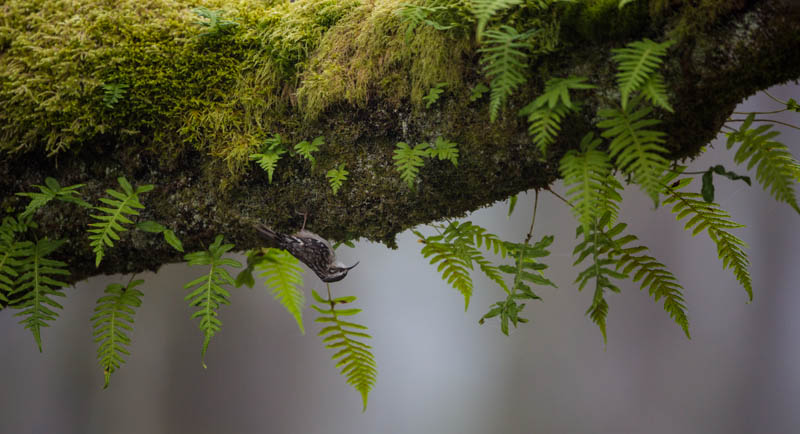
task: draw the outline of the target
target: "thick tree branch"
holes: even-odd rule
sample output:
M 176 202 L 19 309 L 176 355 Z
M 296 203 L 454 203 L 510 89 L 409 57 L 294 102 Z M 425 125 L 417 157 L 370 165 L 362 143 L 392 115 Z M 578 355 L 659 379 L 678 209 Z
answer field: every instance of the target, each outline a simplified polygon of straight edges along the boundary
M 301 139 L 323 135 L 331 145 L 323 149 L 314 170 L 298 158 L 282 160 L 273 183 L 268 185 L 266 174 L 258 168 L 220 183 L 226 172 L 218 158 L 196 149 L 185 149 L 172 159 L 143 144 L 132 146 L 119 136 L 104 136 L 75 150 L 48 157 L 41 151 L 1 155 L 0 199 L 4 208 L 21 209 L 27 201 L 12 194 L 42 183 L 47 175 L 57 178 L 63 185 L 85 182 L 84 197 L 91 202 L 115 185 L 117 176 L 125 176 L 134 184 L 154 184 L 156 189 L 142 197 L 146 208 L 140 220 L 156 220 L 174 229 L 189 252 L 203 247 L 221 233 L 241 251 L 263 244 L 251 226 L 260 221 L 282 230 L 295 230 L 303 219 L 296 212 L 309 212 L 309 228 L 332 239 L 363 238 L 393 245 L 395 234 L 419 224 L 463 214 L 528 189 L 547 186 L 557 180 L 557 160 L 591 128 L 598 107 L 615 102 L 614 66 L 608 51 L 626 41 L 583 39 L 566 49 L 538 59 L 528 82 L 493 125 L 489 123 L 486 104 L 468 103 L 466 93 L 446 94 L 435 108 L 424 110 L 374 94 L 361 106 L 342 103 L 330 107 L 313 121 L 295 123 L 296 129 L 285 134 Z M 692 157 L 715 136 L 737 103 L 758 90 L 800 77 L 800 12 L 789 1 L 738 1 L 713 18 L 688 16 L 689 7 L 678 8 L 625 40 L 643 38 L 662 39 L 679 27 L 688 30 L 671 50 L 664 69 L 675 113 L 660 113 L 673 159 Z M 102 273 L 121 273 L 156 269 L 163 264 L 182 260 L 158 235 L 135 231 L 126 232 L 97 270 L 85 231 L 90 212 L 69 204 L 54 204 L 39 212 L 38 237 L 67 238 L 61 254 L 68 258 L 74 281 Z M 524 120 L 516 115 L 518 109 L 537 95 L 548 78 L 582 74 L 600 86 L 599 91 L 581 93 L 583 111 L 565 122 L 563 132 L 546 162 L 539 162 Z M 457 169 L 448 162 L 430 161 L 422 170 L 416 190 L 408 189 L 394 169 L 391 156 L 396 142 L 418 143 L 442 136 L 460 144 L 461 157 Z M 336 162 L 346 162 L 350 177 L 335 197 L 327 185 L 322 171 Z M 465 59 L 464 81 L 474 84 L 480 75 L 476 54 Z M 572 31 L 566 24 L 561 33 Z

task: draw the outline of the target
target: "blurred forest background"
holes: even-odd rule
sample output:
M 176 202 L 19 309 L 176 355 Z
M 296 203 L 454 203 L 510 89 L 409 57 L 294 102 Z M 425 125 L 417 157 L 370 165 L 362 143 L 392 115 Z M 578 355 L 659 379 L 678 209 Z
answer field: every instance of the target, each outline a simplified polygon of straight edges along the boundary
M 537 290 L 544 300 L 528 305 L 523 313 L 532 320 L 505 337 L 496 322 L 477 323 L 490 304 L 502 297 L 499 288 L 478 276 L 469 312 L 463 313 L 463 297 L 447 285 L 421 255 L 414 236 L 407 232 L 398 237 L 399 250 L 365 242 L 338 251 L 344 263 L 362 262 L 344 281 L 332 285 L 334 296 L 358 295 L 359 321 L 369 326 L 380 375 L 366 412 L 362 414 L 360 396 L 346 385 L 316 333 L 320 328 L 311 309 L 305 310 L 306 336 L 302 336 L 293 320 L 263 287 L 233 289 L 230 306 L 220 308 L 223 327 L 210 344 L 204 371 L 200 362 L 201 334 L 184 299 L 183 285 L 203 272 L 184 265 L 164 266 L 157 275 L 145 274 L 143 306 L 137 312 L 130 357 L 103 391 L 103 373 L 97 364 L 89 319 L 97 298 L 109 282 L 127 283 L 128 275 L 94 278 L 68 290 L 63 312 L 51 328 L 43 330 L 44 353 L 39 353 L 31 335 L 8 310 L 0 313 L 0 369 L 5 374 L 0 387 L 0 433 L 149 433 L 440 433 L 694 433 L 715 434 L 800 432 L 797 398 L 800 391 L 800 290 L 800 217 L 787 205 L 777 203 L 758 186 L 716 178 L 716 201 L 746 228 L 736 233 L 748 243 L 755 294 L 752 304 L 731 273 L 717 260 L 714 244 L 704 235 L 691 238 L 665 207 L 652 211 L 652 201 L 635 187 L 627 188 L 621 218 L 662 263 L 666 264 L 685 288 L 692 341 L 636 283 L 621 282 L 622 294 L 609 296 L 608 344 L 604 346 L 600 332 L 583 313 L 591 302 L 592 291 L 579 292 L 572 283 L 579 270 L 571 267 L 575 222 L 568 208 L 551 194 L 541 194 L 533 240 L 555 234 L 546 275 L 560 287 Z M 509 240 L 523 240 L 530 221 L 534 194 L 521 194 L 514 215 L 507 219 L 507 202 L 478 211 L 467 217 Z M 722 140 L 717 140 L 710 151 L 689 166 L 693 171 L 718 163 L 740 174 Z M 776 104 L 761 93 L 742 103 L 737 111 L 772 111 Z M 778 127 L 795 157 L 800 156 L 800 131 Z M 769 93 L 783 99 L 800 96 L 800 85 L 770 88 Z M 312 273 L 304 274 L 306 290 L 325 288 Z M 775 117 L 797 124 L 797 114 Z

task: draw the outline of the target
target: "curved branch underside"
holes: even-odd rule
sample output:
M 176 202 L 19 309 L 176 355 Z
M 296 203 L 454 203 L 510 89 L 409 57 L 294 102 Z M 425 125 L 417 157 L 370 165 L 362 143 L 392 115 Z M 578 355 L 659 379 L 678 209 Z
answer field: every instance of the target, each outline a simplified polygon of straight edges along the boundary
M 33 152 L 4 156 L 0 163 L 0 188 L 4 206 L 19 209 L 27 202 L 14 197 L 13 192 L 27 191 L 50 175 L 65 185 L 84 183 L 83 194 L 91 203 L 107 188 L 115 188 L 117 176 L 126 176 L 134 185 L 155 184 L 155 189 L 141 198 L 146 207 L 140 220 L 155 220 L 175 230 L 189 252 L 203 247 L 221 233 L 241 251 L 263 244 L 251 226 L 259 221 L 285 231 L 298 228 L 303 218 L 297 212 L 309 212 L 309 228 L 331 239 L 364 238 L 393 245 L 397 233 L 419 224 L 461 215 L 527 189 L 545 187 L 557 179 L 558 158 L 591 128 L 596 108 L 613 98 L 615 68 L 608 55 L 611 44 L 584 45 L 557 56 L 540 58 L 537 71 L 550 71 L 552 76 L 584 75 L 599 86 L 599 91 L 580 95 L 584 100 L 582 115 L 569 118 L 546 163 L 538 160 L 524 121 L 515 112 L 540 91 L 548 77 L 532 77 L 495 123 L 490 125 L 485 106 L 462 104 L 462 99 L 444 97 L 434 109 L 417 110 L 374 98 L 363 108 L 341 104 L 326 111 L 316 121 L 300 127 L 309 136 L 337 137 L 342 145 L 325 157 L 346 163 L 351 176 L 335 197 L 323 177 L 297 161 L 278 168 L 284 175 L 269 185 L 264 171 L 251 170 L 226 187 L 220 185 L 215 158 L 192 149 L 167 162 L 152 150 L 133 149 L 122 143 L 83 148 L 78 152 L 49 157 Z M 740 1 L 737 9 L 682 40 L 671 49 L 664 70 L 675 113 L 660 113 L 673 160 L 695 156 L 716 134 L 737 103 L 758 90 L 800 77 L 800 12 L 787 1 Z M 38 211 L 39 235 L 68 240 L 59 252 L 69 259 L 73 282 L 93 275 L 154 270 L 163 264 L 183 259 L 157 235 L 127 230 L 97 269 L 86 234 L 90 214 L 83 208 L 59 203 Z M 457 169 L 448 162 L 431 161 L 422 169 L 416 190 L 408 189 L 395 171 L 391 157 L 395 142 L 417 143 L 440 135 L 460 144 L 461 155 Z M 654 39 L 663 37 L 666 27 L 658 33 L 641 34 Z

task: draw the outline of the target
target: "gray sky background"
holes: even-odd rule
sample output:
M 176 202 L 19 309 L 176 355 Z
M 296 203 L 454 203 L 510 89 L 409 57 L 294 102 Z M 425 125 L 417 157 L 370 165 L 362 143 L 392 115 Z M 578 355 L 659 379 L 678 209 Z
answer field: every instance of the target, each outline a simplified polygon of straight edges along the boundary
M 0 390 L 0 433 L 307 433 L 649 433 L 719 434 L 799 432 L 800 351 L 797 342 L 800 331 L 800 230 L 800 217 L 788 206 L 774 202 L 760 187 L 716 178 L 717 201 L 747 228 L 735 233 L 748 243 L 755 297 L 751 304 L 731 272 L 723 269 L 706 234 L 690 237 L 665 207 L 653 211 L 651 201 L 635 187 L 627 188 L 621 219 L 679 279 L 685 289 L 693 339 L 688 341 L 660 306 L 634 284 L 622 282 L 622 294 L 609 295 L 608 345 L 604 347 L 600 332 L 583 313 L 591 302 L 591 291 L 579 292 L 572 283 L 579 270 L 571 268 L 575 223 L 568 208 L 551 195 L 541 193 L 534 238 L 555 234 L 547 274 L 560 288 L 537 289 L 544 301 L 528 304 L 525 313 L 532 321 L 505 338 L 495 322 L 479 325 L 478 320 L 503 292 L 478 275 L 468 313 L 463 312 L 463 297 L 447 285 L 421 255 L 414 235 L 400 234 L 398 251 L 367 242 L 339 250 L 344 263 L 362 262 L 344 281 L 333 285 L 334 295 L 356 295 L 363 312 L 356 319 L 369 326 L 380 374 L 366 413 L 361 413 L 360 396 L 346 385 L 317 335 L 314 311 L 305 310 L 306 336 L 300 334 L 293 320 L 263 288 L 232 290 L 231 305 L 221 307 L 222 330 L 211 340 L 204 370 L 200 362 L 202 335 L 184 300 L 183 284 L 204 273 L 199 267 L 167 265 L 157 274 L 143 274 L 144 303 L 137 313 L 131 355 L 104 391 L 89 322 L 96 301 L 108 283 L 128 281 L 120 276 L 94 278 L 69 290 L 59 320 L 43 331 L 44 353 L 39 353 L 31 335 L 8 310 L 0 314 L 0 371 L 5 373 Z M 520 196 L 515 214 L 508 220 L 506 202 L 476 212 L 467 218 L 509 240 L 523 240 L 531 217 L 533 193 Z M 689 167 L 701 171 L 718 162 L 741 173 L 721 140 Z M 740 111 L 775 109 L 776 105 L 761 94 L 740 105 Z M 782 128 L 782 139 L 799 158 L 798 131 Z M 769 91 L 778 98 L 800 97 L 800 86 L 782 86 Z M 325 288 L 310 272 L 305 274 L 307 296 Z

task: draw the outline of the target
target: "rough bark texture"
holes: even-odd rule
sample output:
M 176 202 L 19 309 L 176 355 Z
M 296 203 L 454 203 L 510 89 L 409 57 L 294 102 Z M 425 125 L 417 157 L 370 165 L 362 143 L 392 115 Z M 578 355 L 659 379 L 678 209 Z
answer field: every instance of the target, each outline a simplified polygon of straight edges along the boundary
M 64 186 L 84 182 L 83 196 L 93 203 L 107 187 L 116 187 L 116 176 L 125 176 L 134 184 L 155 184 L 155 189 L 142 197 L 145 208 L 139 220 L 156 220 L 175 230 L 188 252 L 202 248 L 221 233 L 241 251 L 262 244 L 251 225 L 262 221 L 280 230 L 295 230 L 303 220 L 296 212 L 310 212 L 309 228 L 331 239 L 365 238 L 393 245 L 395 235 L 409 227 L 447 217 L 456 217 L 528 189 L 548 186 L 557 179 L 557 159 L 591 128 L 597 108 L 617 98 L 614 81 L 615 66 L 609 57 L 609 49 L 621 45 L 620 41 L 584 40 L 569 50 L 538 59 L 536 74 L 510 103 L 499 120 L 490 126 L 485 105 L 468 104 L 463 96 L 444 97 L 435 109 L 419 110 L 372 97 L 364 108 L 340 104 L 324 112 L 316 121 L 299 124 L 297 137 L 323 136 L 341 145 L 322 154 L 317 164 L 325 167 L 325 161 L 346 161 L 350 177 L 336 197 L 321 174 L 302 161 L 286 161 L 274 183 L 268 184 L 265 172 L 253 169 L 223 188 L 219 181 L 219 164 L 207 153 L 187 149 L 168 162 L 155 151 L 120 143 L 103 143 L 47 158 L 42 151 L 1 156 L 0 201 L 5 208 L 21 209 L 27 201 L 12 195 L 43 183 L 45 176 L 56 177 Z M 729 3 L 716 17 L 695 17 L 684 13 L 691 8 L 678 8 L 626 39 L 663 38 L 668 31 L 684 30 L 671 50 L 664 69 L 675 113 L 660 113 L 673 160 L 695 156 L 716 134 L 737 103 L 758 90 L 800 77 L 800 10 L 792 2 L 743 0 Z M 91 214 L 82 208 L 59 202 L 38 212 L 38 235 L 68 240 L 59 252 L 71 264 L 71 282 L 102 273 L 124 273 L 156 269 L 163 264 L 182 260 L 182 255 L 167 246 L 159 235 L 127 230 L 97 269 L 85 232 Z M 516 116 L 516 110 L 537 94 L 548 77 L 589 76 L 601 91 L 581 93 L 584 105 L 580 115 L 569 118 L 547 162 L 538 162 L 524 119 Z M 422 169 L 419 182 L 413 192 L 402 182 L 393 166 L 392 153 L 396 142 L 416 143 L 440 135 L 460 144 L 461 157 L 457 169 L 447 162 L 431 161 Z M 477 56 L 471 56 L 472 73 L 478 76 Z

